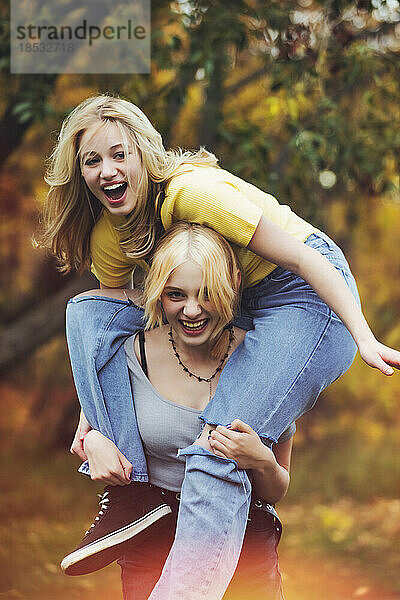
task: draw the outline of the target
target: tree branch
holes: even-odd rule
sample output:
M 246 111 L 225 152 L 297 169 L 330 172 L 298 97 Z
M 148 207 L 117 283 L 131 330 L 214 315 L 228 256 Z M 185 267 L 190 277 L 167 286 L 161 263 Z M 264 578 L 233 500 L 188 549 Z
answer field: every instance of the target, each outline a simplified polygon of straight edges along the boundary
M 12 323 L 0 332 L 0 373 L 28 356 L 39 347 L 49 341 L 56 335 L 62 333 L 64 329 L 64 319 L 66 303 L 69 298 L 84 290 L 93 287 L 93 278 L 88 272 L 81 276 L 76 276 L 62 289 L 44 303 L 29 310 L 23 317 Z
M 255 71 L 234 84 L 225 87 L 226 94 L 235 94 L 239 92 L 241 88 L 249 84 L 263 76 L 267 74 L 270 70 L 269 65 L 265 65 Z

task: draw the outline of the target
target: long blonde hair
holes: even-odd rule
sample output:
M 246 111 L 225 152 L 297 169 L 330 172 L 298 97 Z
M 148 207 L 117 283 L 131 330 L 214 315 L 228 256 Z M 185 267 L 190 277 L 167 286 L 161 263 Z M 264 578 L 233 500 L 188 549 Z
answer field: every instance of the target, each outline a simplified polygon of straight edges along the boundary
M 215 305 L 219 318 L 210 340 L 213 345 L 212 355 L 218 358 L 222 357 L 226 351 L 229 335 L 225 327 L 232 321 L 238 306 L 241 280 L 239 263 L 231 246 L 220 234 L 205 226 L 181 221 L 171 226 L 157 244 L 150 269 L 146 277 L 143 298 L 145 309 L 146 329 L 164 324 L 160 298 L 166 284 L 172 272 L 186 261 L 191 260 L 200 266 L 203 272 L 203 279 L 199 294 L 199 302 L 205 301 L 206 296 Z
M 137 184 L 137 203 L 124 224 L 117 228 L 121 235 L 120 247 L 128 257 L 136 259 L 151 256 L 156 240 L 156 225 L 159 219 L 162 184 L 168 181 L 180 166 L 186 164 L 207 165 L 217 167 L 217 158 L 202 147 L 196 152 L 165 149 L 160 134 L 141 110 L 129 101 L 107 95 L 101 95 L 86 99 L 67 116 L 62 125 L 55 148 L 49 159 L 45 180 L 50 187 L 42 212 L 41 231 L 36 237 L 35 244 L 50 249 L 58 260 L 61 272 L 69 272 L 72 268 L 81 271 L 90 265 L 90 240 L 91 232 L 102 210 L 101 204 L 88 188 L 81 174 L 79 147 L 83 133 L 90 127 L 97 124 L 114 123 L 120 131 L 125 147 L 132 144 L 138 152 L 143 166 L 143 172 Z

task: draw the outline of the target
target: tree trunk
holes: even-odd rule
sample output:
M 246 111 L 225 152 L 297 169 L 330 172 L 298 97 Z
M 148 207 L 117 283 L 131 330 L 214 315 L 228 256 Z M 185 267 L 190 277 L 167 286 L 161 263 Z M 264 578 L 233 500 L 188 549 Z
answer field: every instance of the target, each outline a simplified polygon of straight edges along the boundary
M 40 346 L 49 341 L 56 335 L 62 333 L 64 329 L 66 303 L 69 298 L 93 286 L 93 278 L 88 272 L 81 276 L 75 276 L 67 285 L 41 305 L 26 310 L 26 314 L 0 331 L 0 372 L 4 373 L 5 369 L 9 368 L 30 354 Z

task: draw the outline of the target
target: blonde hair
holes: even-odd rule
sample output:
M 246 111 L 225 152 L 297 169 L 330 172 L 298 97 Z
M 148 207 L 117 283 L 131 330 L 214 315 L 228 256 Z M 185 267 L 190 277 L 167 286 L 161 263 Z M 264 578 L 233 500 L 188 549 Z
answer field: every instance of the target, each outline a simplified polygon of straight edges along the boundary
M 175 224 L 167 231 L 157 244 L 150 269 L 146 277 L 144 289 L 144 296 L 145 316 L 147 320 L 146 329 L 162 325 L 163 317 L 160 297 L 171 274 L 175 269 L 190 259 L 200 266 L 203 272 L 203 279 L 199 294 L 199 301 L 210 300 L 214 305 L 219 315 L 219 319 L 210 339 L 213 345 L 212 355 L 218 358 L 222 358 L 226 351 L 229 334 L 225 327 L 232 321 L 238 306 L 240 289 L 239 263 L 229 243 L 220 234 L 205 226 L 181 221 Z
M 128 257 L 138 259 L 150 256 L 155 245 L 157 225 L 159 218 L 162 184 L 170 179 L 179 167 L 186 164 L 204 165 L 217 167 L 217 158 L 202 147 L 196 152 L 165 149 L 160 134 L 141 110 L 129 101 L 107 95 L 101 95 L 86 99 L 67 116 L 62 125 L 55 148 L 49 159 L 45 180 L 50 187 L 42 212 L 41 222 L 42 230 L 34 241 L 36 245 L 49 248 L 58 259 L 61 271 L 68 272 L 73 268 L 80 271 L 89 266 L 91 232 L 102 210 L 101 204 L 90 191 L 81 175 L 80 156 L 80 143 L 83 133 L 93 125 L 115 124 L 121 134 L 127 157 L 129 145 L 133 145 L 139 154 L 143 169 L 136 186 L 137 202 L 123 226 L 117 227 L 121 234 L 120 248 Z

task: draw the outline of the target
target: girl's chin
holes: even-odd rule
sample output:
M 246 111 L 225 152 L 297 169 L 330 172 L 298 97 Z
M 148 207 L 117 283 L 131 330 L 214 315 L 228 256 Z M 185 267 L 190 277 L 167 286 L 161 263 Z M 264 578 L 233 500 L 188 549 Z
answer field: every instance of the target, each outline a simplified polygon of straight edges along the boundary
M 123 200 L 122 202 L 107 202 L 107 207 L 109 210 L 122 209 L 123 209 L 124 205 L 124 204 Z
M 110 213 L 122 215 L 127 215 L 131 213 L 134 207 L 134 204 L 130 205 L 130 204 L 124 201 L 125 202 L 118 202 L 111 203 L 107 201 L 108 202 L 102 202 L 103 205 Z
M 135 206 L 136 200 L 131 191 L 128 187 L 127 189 L 121 198 L 113 200 L 114 199 L 109 198 L 104 194 L 101 196 L 100 201 L 106 209 L 113 213 L 117 213 L 122 215 L 126 215 L 132 212 Z

